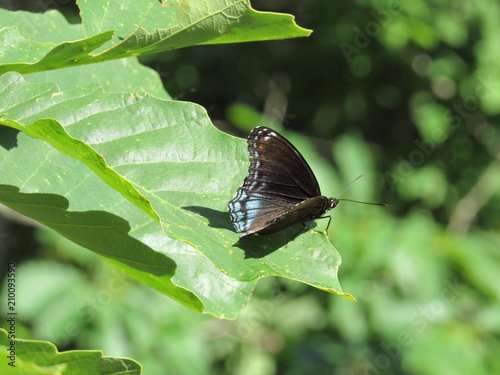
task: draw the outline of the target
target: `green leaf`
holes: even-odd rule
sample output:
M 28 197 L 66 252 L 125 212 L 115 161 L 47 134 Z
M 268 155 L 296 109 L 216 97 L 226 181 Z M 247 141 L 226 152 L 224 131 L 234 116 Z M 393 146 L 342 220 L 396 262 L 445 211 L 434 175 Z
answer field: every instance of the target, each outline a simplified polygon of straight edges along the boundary
M 171 99 L 170 95 L 166 92 L 159 74 L 165 76 L 169 72 L 157 72 L 139 63 L 138 58 L 133 57 L 124 59 L 110 61 L 99 63 L 97 70 L 95 65 L 83 65 L 61 70 L 51 70 L 30 74 L 25 77 L 29 82 L 52 82 L 57 83 L 61 90 L 67 90 L 80 85 L 87 85 L 91 83 L 98 84 L 104 91 L 111 92 L 129 92 L 146 91 L 155 96 L 165 99 Z
M 37 14 L 25 12 L 10 12 L 0 9 L 0 17 L 3 25 L 12 25 L 0 30 L 4 40 L 4 49 L 0 60 L 3 65 L 9 62 L 36 62 L 44 57 L 55 46 L 69 39 L 81 39 L 84 34 L 82 24 L 71 25 L 67 23 L 63 16 L 57 12 L 49 12 L 42 14 Z M 65 90 L 80 85 L 95 83 L 100 85 L 105 91 L 124 92 L 135 92 L 141 90 L 145 90 L 158 97 L 169 99 L 158 73 L 140 64 L 136 57 L 114 60 L 100 63 L 98 70 L 93 64 L 87 65 L 74 66 L 70 69 L 56 70 L 44 70 L 36 73 L 32 73 L 26 78 L 32 82 L 43 82 L 48 81 L 57 83 L 61 89 Z M 33 41 L 42 42 L 33 50 Z M 169 72 L 158 72 L 165 76 Z M 76 45 L 83 43 L 79 41 Z
M 58 352 L 56 347 L 52 343 L 44 341 L 27 340 L 23 340 L 8 336 L 7 331 L 0 329 L 0 348 L 2 353 L 8 353 L 1 356 L 0 366 L 4 375 L 24 374 L 28 375 L 45 374 L 69 374 L 73 375 L 86 374 L 104 374 L 108 375 L 113 374 L 142 374 L 142 368 L 140 364 L 133 360 L 128 358 L 104 357 L 102 351 L 92 350 L 78 350 L 62 352 Z
M 133 255 L 148 263 L 149 269 L 140 268 L 133 276 L 147 281 L 148 273 L 159 276 L 150 255 L 143 255 L 142 244 L 129 245 L 130 251 L 114 246 L 104 237 L 111 227 L 128 215 L 123 208 L 108 204 L 100 199 L 102 192 L 112 195 L 102 185 L 95 182 L 96 176 L 128 201 L 119 203 L 129 209 L 130 203 L 140 209 L 130 226 L 135 238 L 148 245 L 148 232 L 161 227 L 168 238 L 180 240 L 192 246 L 211 262 L 219 272 L 243 283 L 272 275 L 298 280 L 324 290 L 352 298 L 341 290 L 337 277 L 340 257 L 324 235 L 313 232 L 305 233 L 286 245 L 298 229 L 294 228 L 271 236 L 253 236 L 240 241 L 231 224 L 226 206 L 247 173 L 248 159 L 245 140 L 232 137 L 214 128 L 203 108 L 191 103 L 160 100 L 147 95 L 106 94 L 94 86 L 61 92 L 54 85 L 26 83 L 14 73 L 3 77 L 0 86 L 5 88 L 0 94 L 1 112 L 8 113 L 0 123 L 47 142 L 54 147 L 47 148 L 47 144 L 30 140 L 29 149 L 37 158 L 26 158 L 26 150 L 22 153 L 13 147 L 15 141 L 28 142 L 19 134 L 11 135 L 11 142 L 4 145 L 3 162 L 11 167 L 1 183 L 21 189 L 20 193 L 46 193 L 63 195 L 69 202 L 71 211 L 78 211 L 81 204 L 88 210 L 89 202 L 101 212 L 87 222 L 105 223 L 106 228 L 89 239 L 86 227 L 73 224 L 71 234 L 63 233 L 68 229 L 61 223 L 45 223 L 76 242 L 129 267 L 134 265 Z M 187 256 L 176 247 L 179 242 L 155 237 L 153 249 L 166 253 L 178 264 L 177 272 L 181 272 L 180 259 L 191 276 L 203 267 L 190 265 L 193 258 L 198 259 L 193 252 Z M 251 290 L 221 279 L 239 300 L 232 303 L 241 307 Z M 54 164 L 54 148 L 73 158 Z M 24 215 L 31 216 L 46 208 L 24 206 Z M 200 297 L 200 285 L 190 285 L 186 276 L 188 285 L 182 285 Z M 65 203 L 54 197 L 47 201 L 63 210 Z M 211 270 L 201 273 L 209 279 L 218 273 Z M 92 178 L 92 185 L 81 188 L 88 178 Z M 53 175 L 53 180 L 47 183 L 47 174 Z M 100 239 L 103 245 L 90 247 Z M 109 211 L 120 218 L 109 218 Z M 159 243 L 166 247 L 159 249 L 154 246 Z M 161 291 L 169 295 L 172 288 Z M 228 292 L 219 292 L 220 299 Z M 120 235 L 127 235 L 122 228 Z
M 9 168 L 2 168 L 0 201 L 11 208 L 44 224 L 77 243 L 94 251 L 134 278 L 154 288 L 198 312 L 205 312 L 219 317 L 234 318 L 249 297 L 255 283 L 240 283 L 217 271 L 203 255 L 184 243 L 171 240 L 165 236 L 158 222 L 106 185 L 82 163 L 68 157 L 48 144 L 0 126 L 0 158 Z M 4 100 L 3 104 L 9 106 L 9 100 L 24 100 L 37 93 L 28 91 L 23 94 L 16 90 L 10 91 L 7 76 L 0 78 L 4 91 L 0 95 Z M 54 85 L 42 84 L 28 85 L 23 81 L 17 88 L 38 87 L 45 96 L 41 103 L 53 94 L 57 97 Z M 67 146 L 68 152 L 77 155 L 80 149 L 84 153 L 92 150 L 76 140 L 71 140 Z M 51 109 L 61 115 L 70 114 L 71 107 L 64 107 L 72 101 L 66 97 L 60 107 Z M 31 105 L 29 101 L 16 106 L 21 114 L 29 113 Z M 84 97 L 95 91 L 97 86 L 88 92 L 82 89 L 72 91 Z M 43 137 L 43 130 L 33 126 L 30 131 Z M 88 103 L 77 102 L 92 112 L 91 98 Z M 147 202 L 137 194 L 129 199 L 137 199 L 147 206 Z M 102 159 L 94 155 L 93 162 L 101 163 Z M 103 174 L 114 172 L 104 169 Z M 21 193 L 16 186 L 23 186 Z M 154 216 L 154 212 L 149 208 L 149 213 Z M 122 178 L 121 183 L 129 185 Z
M 0 68 L 0 74 L 10 71 L 28 73 L 81 65 L 170 50 L 195 45 L 229 43 L 279 39 L 309 35 L 311 31 L 297 27 L 291 15 L 257 12 L 251 8 L 249 1 L 202 1 L 176 2 L 164 7 L 161 2 L 148 0 L 109 2 L 104 7 L 101 2 L 92 0 L 78 2 L 81 9 L 83 25 L 69 25 L 60 13 L 52 11 L 37 15 L 25 12 L 11 12 L 0 9 L 0 21 L 3 26 L 0 32 L 4 47 Z M 57 35 L 57 43 L 51 38 L 49 44 L 43 36 L 48 29 Z

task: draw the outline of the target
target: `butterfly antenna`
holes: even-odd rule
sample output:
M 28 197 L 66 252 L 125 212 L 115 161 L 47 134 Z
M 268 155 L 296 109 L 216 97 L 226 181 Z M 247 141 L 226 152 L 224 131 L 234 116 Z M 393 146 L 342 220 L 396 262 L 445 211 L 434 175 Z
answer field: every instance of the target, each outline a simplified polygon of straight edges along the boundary
M 388 204 L 382 203 L 376 203 L 359 201 L 348 199 L 340 199 L 336 198 L 340 201 L 348 201 L 363 204 L 375 205 L 384 206 L 388 206 Z M 363 177 L 363 174 L 362 174 L 356 178 L 350 183 L 349 183 L 347 187 L 342 190 L 340 194 L 337 195 L 337 198 L 338 197 L 344 193 L 353 183 L 362 177 Z
M 338 199 L 341 201 L 348 201 L 362 204 L 375 205 L 384 206 L 388 206 L 388 204 L 383 203 L 379 203 L 367 202 L 359 201 L 348 199 Z
M 353 183 L 362 177 L 363 177 L 363 174 L 362 174 L 356 178 L 351 182 L 347 185 L 347 187 L 342 190 L 337 196 L 337 198 L 341 196 Z

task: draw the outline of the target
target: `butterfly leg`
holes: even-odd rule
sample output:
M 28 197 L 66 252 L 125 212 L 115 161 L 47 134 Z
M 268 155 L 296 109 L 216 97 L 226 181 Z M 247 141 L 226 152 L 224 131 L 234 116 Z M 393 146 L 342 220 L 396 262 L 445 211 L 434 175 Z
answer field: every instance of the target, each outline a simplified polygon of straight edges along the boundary
M 328 218 L 329 220 L 324 234 L 327 235 L 328 235 L 328 231 L 331 221 L 331 216 L 330 215 L 326 216 L 319 217 L 319 219 L 321 219 Z

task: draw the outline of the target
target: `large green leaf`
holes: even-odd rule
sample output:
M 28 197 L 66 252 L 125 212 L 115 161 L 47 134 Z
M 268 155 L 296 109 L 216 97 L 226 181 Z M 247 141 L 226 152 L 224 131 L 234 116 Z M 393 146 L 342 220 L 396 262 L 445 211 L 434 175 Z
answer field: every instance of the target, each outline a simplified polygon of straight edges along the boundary
M 236 0 L 228 1 L 221 0 L 208 2 L 200 0 L 175 2 L 168 6 L 158 1 L 140 0 L 109 1 L 104 4 L 97 0 L 83 0 L 78 3 L 82 12 L 82 25 L 69 25 L 60 13 L 53 11 L 38 15 L 22 12 L 11 12 L 0 9 L 0 37 L 4 46 L 0 62 L 0 74 L 10 71 L 29 73 L 106 61 L 116 59 L 170 50 L 195 45 L 229 43 L 279 39 L 309 35 L 310 31 L 297 27 L 291 15 L 259 12 L 252 9 L 249 1 Z M 52 38 L 53 33 L 58 35 L 57 42 Z M 45 38 L 47 32 L 51 37 Z
M 154 238 L 152 249 L 165 253 L 178 264 L 177 273 L 181 271 L 181 263 L 186 266 L 185 250 L 179 251 L 176 245 L 166 244 L 169 238 L 180 240 L 191 245 L 212 263 L 219 272 L 207 271 L 195 279 L 201 283 L 208 272 L 206 283 L 211 283 L 211 275 L 224 274 L 243 283 L 272 275 L 295 279 L 322 289 L 352 298 L 342 292 L 337 277 L 340 257 L 324 235 L 312 232 L 306 233 L 286 245 L 296 232 L 295 228 L 270 236 L 253 236 L 240 241 L 230 222 L 226 206 L 245 176 L 248 166 L 245 140 L 235 138 L 216 130 L 210 122 L 204 109 L 192 103 L 159 100 L 148 95 L 106 94 L 94 86 L 61 92 L 53 84 L 29 84 L 15 73 L 2 77 L 0 97 L 1 113 L 8 113 L 0 123 L 47 142 L 36 141 L 11 132 L 11 140 L 3 142 L 2 160 L 4 173 L 1 183 L 11 187 L 3 189 L 11 194 L 13 187 L 21 189 L 18 194 L 44 193 L 64 196 L 70 203 L 66 212 L 87 211 L 89 206 L 102 212 L 90 221 L 115 225 L 108 212 L 127 220 L 130 203 L 139 209 L 133 222 L 128 221 L 134 237 L 150 247 L 148 231 L 160 224 L 166 236 Z M 90 240 L 84 226 L 73 225 L 70 234 L 65 233 L 67 226 L 49 221 L 45 223 L 76 242 L 120 263 L 133 267 L 135 263 L 130 257 L 137 256 L 147 263 L 152 257 L 143 255 L 140 245 L 130 245 L 128 249 L 111 246 L 107 239 L 94 235 Z M 96 176 L 127 200 L 118 205 L 100 200 L 104 185 L 95 183 Z M 241 300 L 232 302 L 241 306 L 251 288 L 242 291 L 228 280 L 222 279 Z M 142 280 L 161 271 L 140 268 L 133 276 Z M 189 285 L 189 276 L 183 286 L 200 297 L 199 285 Z M 55 155 L 61 156 L 54 148 L 73 158 L 54 163 Z M 30 210 L 40 211 L 39 207 L 22 206 L 24 215 L 31 216 Z M 53 206 L 66 208 L 58 197 L 48 200 Z M 22 140 L 24 150 L 12 146 Z M 197 256 L 188 251 L 189 264 Z M 201 268 L 189 265 L 189 274 Z M 54 179 L 47 182 L 47 173 Z M 165 246 L 158 249 L 157 242 Z M 173 293 L 167 288 L 162 292 Z M 105 244 L 95 245 L 100 240 Z
M 82 374 L 104 374 L 108 375 L 115 374 L 142 374 L 142 368 L 139 363 L 127 358 L 103 357 L 102 351 L 92 350 L 78 350 L 63 352 L 58 352 L 56 347 L 52 343 L 44 341 L 27 340 L 23 340 L 8 336 L 7 331 L 0 329 L 0 347 L 3 354 L 0 361 L 0 365 L 2 369 L 2 374 L 6 375 L 23 374 L 27 375 L 46 374 L 77 375 Z
M 198 312 L 206 312 L 219 317 L 234 318 L 249 297 L 255 283 L 240 283 L 217 271 L 204 256 L 185 243 L 171 240 L 165 236 L 158 222 L 110 188 L 84 165 L 56 150 L 51 145 L 0 126 L 0 149 L 2 162 L 0 178 L 0 187 L 1 202 L 21 213 L 35 219 L 65 236 L 103 256 L 123 271 L 140 281 L 175 299 Z M 25 101 L 35 92 L 7 92 L 11 88 L 3 76 L 2 83 L 4 104 L 8 106 L 18 100 Z M 76 112 L 69 107 L 64 107 L 64 99 L 63 106 L 55 111 L 69 115 Z M 30 102 L 17 106 L 20 113 L 29 113 Z M 94 86 L 92 90 L 73 90 L 84 96 L 98 89 Z M 77 153 L 82 143 L 74 142 Z M 47 88 L 48 84 L 36 84 L 40 88 Z M 56 92 L 47 90 L 46 96 Z M 87 109 L 92 111 L 91 106 L 87 104 Z M 33 98 L 32 103 L 36 102 L 38 98 Z M 143 202 L 142 197 L 135 197 Z
M 57 12 L 47 12 L 43 14 L 37 14 L 26 12 L 10 12 L 0 9 L 0 16 L 3 28 L 0 32 L 4 39 L 4 48 L 0 57 L 0 64 L 5 64 L 5 71 L 7 71 L 9 62 L 17 63 L 21 62 L 30 63 L 36 63 L 43 56 L 50 52 L 54 45 L 61 47 L 65 41 L 81 39 L 84 35 L 83 26 L 79 24 L 74 25 L 67 23 L 63 16 Z M 34 82 L 42 82 L 46 81 L 55 82 L 64 90 L 80 85 L 95 83 L 100 85 L 105 91 L 124 92 L 135 92 L 143 89 L 156 96 L 167 99 L 171 97 L 165 91 L 158 73 L 140 64 L 135 56 L 118 60 L 113 60 L 100 63 L 98 70 L 93 64 L 74 66 L 70 69 L 56 70 L 43 70 L 39 72 L 29 74 L 28 80 Z M 77 42 L 89 44 L 92 40 L 97 43 L 100 39 L 96 37 Z M 36 49 L 32 48 L 33 40 L 37 42 Z M 164 75 L 170 74 L 167 72 L 159 72 Z

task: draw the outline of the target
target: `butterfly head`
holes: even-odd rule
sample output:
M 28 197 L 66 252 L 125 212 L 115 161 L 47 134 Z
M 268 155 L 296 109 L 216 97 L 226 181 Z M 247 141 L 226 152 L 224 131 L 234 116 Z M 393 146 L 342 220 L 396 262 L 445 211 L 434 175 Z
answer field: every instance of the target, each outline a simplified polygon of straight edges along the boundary
M 329 206 L 327 210 L 330 210 L 336 207 L 340 201 L 339 199 L 335 198 L 329 198 Z

